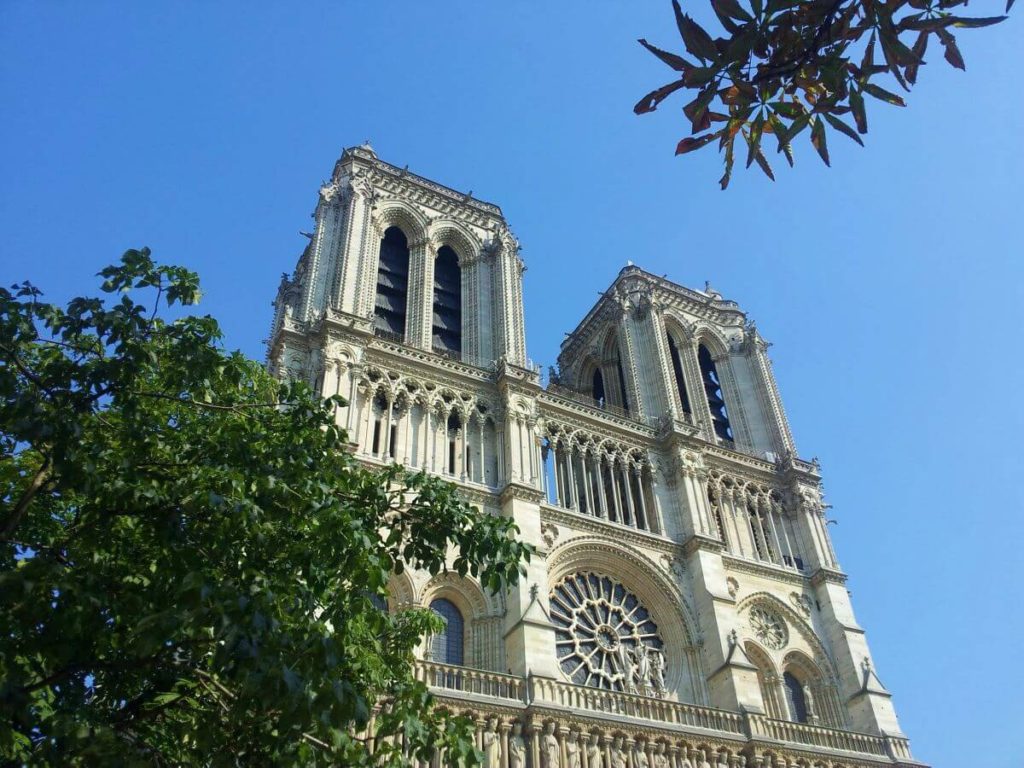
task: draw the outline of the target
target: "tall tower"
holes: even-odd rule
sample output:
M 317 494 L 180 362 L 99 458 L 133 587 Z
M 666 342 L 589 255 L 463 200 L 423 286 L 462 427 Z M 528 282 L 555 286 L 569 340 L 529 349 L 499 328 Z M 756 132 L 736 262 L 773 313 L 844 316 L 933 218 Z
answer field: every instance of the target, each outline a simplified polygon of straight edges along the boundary
M 449 707 L 469 712 L 478 722 L 480 743 L 500 768 L 698 768 L 713 766 L 915 766 L 889 696 L 874 670 L 864 631 L 857 623 L 824 520 L 819 467 L 798 457 L 768 360 L 765 341 L 737 305 L 711 289 L 691 290 L 628 265 L 562 345 L 557 372 L 545 388 L 526 356 L 519 249 L 499 208 L 387 164 L 365 145 L 344 151 L 316 204 L 315 228 L 292 276 L 281 279 L 267 359 L 277 375 L 305 379 L 324 395 L 342 394 L 349 403 L 337 413 L 361 462 L 374 467 L 395 461 L 447 477 L 480 510 L 514 518 L 524 538 L 539 550 L 520 584 L 505 594 L 489 593 L 470 577 L 405 571 L 391 580 L 389 609 L 426 605 L 446 619 L 446 630 L 424 646 L 417 672 Z

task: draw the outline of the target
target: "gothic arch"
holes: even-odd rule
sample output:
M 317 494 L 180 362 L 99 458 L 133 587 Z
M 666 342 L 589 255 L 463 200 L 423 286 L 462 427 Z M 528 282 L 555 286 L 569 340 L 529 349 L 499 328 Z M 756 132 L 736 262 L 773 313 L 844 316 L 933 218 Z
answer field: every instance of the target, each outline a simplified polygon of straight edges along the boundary
M 427 232 L 436 250 L 444 246 L 452 247 L 458 257 L 458 262 L 461 266 L 478 255 L 482 247 L 478 239 L 460 223 L 449 219 L 432 222 L 429 226 Z
M 389 605 L 392 610 L 404 608 L 417 605 L 416 593 L 414 584 L 407 571 L 403 571 L 401 574 L 393 573 L 387 585 L 387 589 L 389 596 Z
M 828 651 L 812 628 L 801 615 L 781 599 L 767 592 L 762 591 L 750 594 L 737 604 L 737 615 L 744 616 L 754 605 L 762 605 L 783 616 L 788 624 L 803 641 L 804 649 L 793 645 L 793 633 L 790 634 L 789 642 L 782 650 L 788 653 L 801 650 L 811 658 L 826 678 L 838 678 L 837 672 Z
M 380 237 L 390 226 L 395 226 L 401 229 L 411 247 L 426 237 L 429 225 L 427 220 L 419 210 L 405 202 L 400 200 L 389 200 L 380 204 L 380 208 L 372 215 L 372 222 Z
M 567 540 L 552 550 L 547 559 L 549 591 L 566 577 L 578 572 L 594 572 L 619 580 L 653 615 L 665 644 L 666 684 L 669 692 L 685 702 L 703 703 L 701 681 L 703 677 L 697 645 L 699 641 L 698 623 L 683 594 L 663 570 L 634 548 L 621 543 L 610 545 L 604 540 L 596 537 L 584 536 Z
M 494 613 L 491 602 L 477 583 L 470 579 L 450 572 L 436 575 L 423 587 L 420 603 L 428 608 L 431 601 L 438 598 L 448 599 L 462 611 L 468 625 L 471 620 L 483 618 Z

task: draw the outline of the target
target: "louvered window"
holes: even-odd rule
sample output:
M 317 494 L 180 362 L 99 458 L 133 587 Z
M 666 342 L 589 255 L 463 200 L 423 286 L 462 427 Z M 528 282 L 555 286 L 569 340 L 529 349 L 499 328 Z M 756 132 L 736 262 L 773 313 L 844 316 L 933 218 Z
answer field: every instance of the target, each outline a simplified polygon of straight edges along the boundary
M 461 354 L 462 315 L 461 272 L 455 252 L 449 246 L 444 246 L 439 249 L 435 263 L 434 274 L 432 345 L 435 352 L 459 358 Z
M 391 227 L 385 233 L 381 242 L 374 316 L 374 326 L 376 334 L 404 340 L 406 320 L 409 261 L 409 251 L 406 237 L 398 227 Z

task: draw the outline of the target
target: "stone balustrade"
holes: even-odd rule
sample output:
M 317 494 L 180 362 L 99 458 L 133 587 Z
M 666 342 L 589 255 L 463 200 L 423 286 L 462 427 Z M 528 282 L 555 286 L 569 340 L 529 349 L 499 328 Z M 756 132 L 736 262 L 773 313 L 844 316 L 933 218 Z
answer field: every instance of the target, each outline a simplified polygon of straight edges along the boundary
M 535 703 L 550 703 L 562 707 L 640 719 L 661 724 L 698 728 L 740 735 L 744 734 L 743 716 L 721 710 L 676 702 L 663 699 L 576 685 L 548 679 L 532 677 L 530 681 L 530 702 Z
M 490 699 L 507 714 L 502 719 L 506 742 L 508 730 L 517 717 L 526 732 L 533 727 L 529 725 L 552 711 L 560 712 L 570 724 L 558 733 L 568 732 L 569 727 L 578 727 L 581 733 L 599 733 L 610 738 L 609 724 L 646 737 L 653 748 L 661 738 L 668 745 L 673 733 L 687 732 L 704 741 L 693 742 L 739 754 L 744 743 L 752 745 L 757 753 L 763 744 L 776 753 L 779 747 L 799 752 L 801 748 L 850 754 L 880 764 L 919 765 L 910 755 L 908 740 L 902 737 L 880 736 L 779 720 L 753 713 L 739 713 L 652 697 L 593 688 L 537 676 L 527 678 L 427 661 L 417 661 L 414 676 L 430 687 L 434 693 L 451 703 L 478 697 Z
M 432 688 L 510 701 L 525 703 L 526 681 L 522 678 L 504 674 L 428 661 L 417 661 L 415 669 L 415 677 Z

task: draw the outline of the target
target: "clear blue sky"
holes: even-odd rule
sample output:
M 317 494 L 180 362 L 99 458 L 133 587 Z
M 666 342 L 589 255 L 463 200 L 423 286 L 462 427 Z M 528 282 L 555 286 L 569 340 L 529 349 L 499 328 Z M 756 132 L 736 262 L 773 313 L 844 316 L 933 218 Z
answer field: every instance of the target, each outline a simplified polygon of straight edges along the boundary
M 627 260 L 688 285 L 711 284 L 744 307 L 773 345 L 775 369 L 801 455 L 822 460 L 837 547 L 858 613 L 917 756 L 936 765 L 1019 765 L 1021 665 L 1022 490 L 1024 251 L 1021 238 L 1024 114 L 1019 93 L 1021 14 L 1000 27 L 960 34 L 968 72 L 952 71 L 934 50 L 906 110 L 874 104 L 867 150 L 838 135 L 830 140 L 834 167 L 826 170 L 802 137 L 795 171 L 777 167 L 779 183 L 740 171 L 726 194 L 717 190 L 720 159 L 711 149 L 680 159 L 671 155 L 683 128 L 679 101 L 643 118 L 632 115 L 632 103 L 672 74 L 634 41 L 639 37 L 674 45 L 670 2 L 622 3 L 234 3 L 34 3 L 6 1 L 0 8 L 0 235 L 3 282 L 30 278 L 57 299 L 95 289 L 94 273 L 128 247 L 150 245 L 158 258 L 199 269 L 207 292 L 203 308 L 221 319 L 229 345 L 261 358 L 279 274 L 294 267 L 318 190 L 343 147 L 369 139 L 384 159 L 501 205 L 523 245 L 528 349 L 537 362 L 553 363 L 559 344 Z M 981 0 L 975 15 L 1001 12 L 1002 0 Z

